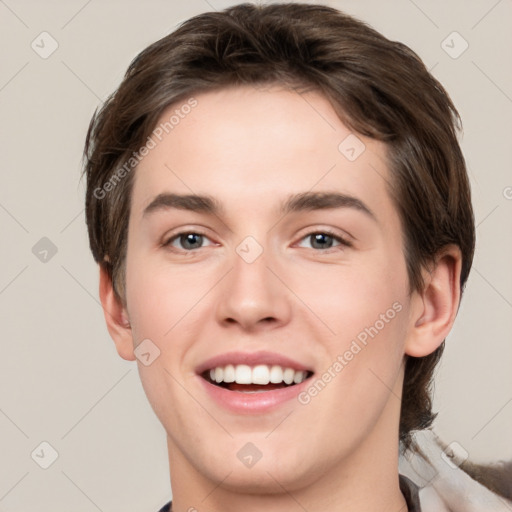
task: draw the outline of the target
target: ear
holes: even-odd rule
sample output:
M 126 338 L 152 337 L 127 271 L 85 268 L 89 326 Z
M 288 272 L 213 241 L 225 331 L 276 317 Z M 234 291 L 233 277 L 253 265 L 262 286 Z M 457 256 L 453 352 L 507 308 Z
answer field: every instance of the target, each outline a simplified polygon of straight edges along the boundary
M 99 265 L 100 271 L 99 295 L 104 312 L 105 319 L 109 333 L 115 343 L 118 354 L 125 360 L 135 360 L 132 333 L 127 311 L 115 294 L 111 278 L 103 265 Z
M 462 258 L 460 248 L 455 245 L 448 245 L 437 255 L 433 269 L 424 273 L 425 286 L 422 292 L 414 292 L 411 304 L 411 311 L 409 331 L 405 347 L 405 354 L 415 357 L 423 357 L 429 355 L 439 347 L 450 331 L 455 320 L 460 301 L 460 278 Z

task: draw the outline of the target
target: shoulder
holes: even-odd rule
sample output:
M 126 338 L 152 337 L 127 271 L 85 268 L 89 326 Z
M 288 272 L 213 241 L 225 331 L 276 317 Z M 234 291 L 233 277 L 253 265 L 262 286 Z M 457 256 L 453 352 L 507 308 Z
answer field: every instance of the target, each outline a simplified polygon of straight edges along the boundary
M 161 508 L 158 512 L 172 512 L 172 501 L 169 502 Z
M 511 464 L 509 471 L 507 464 L 486 466 L 470 463 L 467 459 L 467 452 L 457 443 L 446 444 L 430 429 L 414 433 L 414 444 L 412 449 L 401 454 L 399 465 L 402 486 L 402 477 L 407 478 L 403 483 L 414 483 L 416 490 L 423 512 L 486 512 L 490 510 L 503 512 L 510 511 L 512 503 L 509 498 L 512 494 L 507 494 L 506 488 L 502 485 L 500 494 L 482 477 L 489 476 L 489 468 L 493 469 L 499 477 L 510 481 Z M 483 471 L 480 475 L 470 469 L 474 467 Z

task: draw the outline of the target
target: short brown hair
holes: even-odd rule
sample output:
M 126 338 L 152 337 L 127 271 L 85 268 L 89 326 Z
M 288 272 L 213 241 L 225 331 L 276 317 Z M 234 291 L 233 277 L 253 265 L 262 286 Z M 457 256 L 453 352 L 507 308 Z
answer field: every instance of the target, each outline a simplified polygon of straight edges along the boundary
M 402 43 L 391 41 L 361 21 L 327 6 L 288 3 L 262 6 L 241 4 L 222 11 L 200 14 L 183 23 L 177 30 L 146 48 L 132 61 L 119 88 L 94 115 L 89 126 L 84 152 L 85 172 L 87 177 L 86 214 L 91 249 L 96 261 L 109 271 L 117 297 L 125 304 L 124 281 L 128 223 L 133 172 L 124 172 L 120 180 L 118 171 L 144 143 L 166 108 L 200 92 L 229 86 L 279 84 L 295 89 L 308 88 L 318 91 L 330 100 L 342 121 L 355 132 L 384 142 L 387 146 L 391 178 L 388 189 L 399 214 L 404 235 L 404 250 L 411 292 L 423 288 L 421 270 L 433 262 L 440 249 L 449 244 L 456 244 L 462 252 L 461 293 L 464 288 L 473 260 L 475 232 L 469 182 L 462 153 L 457 138 L 461 118 L 444 88 L 428 71 L 418 56 Z M 434 418 L 430 393 L 433 372 L 444 348 L 444 341 L 435 352 L 423 358 L 406 357 L 400 425 L 400 438 L 404 449 L 410 447 L 410 432 L 430 426 Z

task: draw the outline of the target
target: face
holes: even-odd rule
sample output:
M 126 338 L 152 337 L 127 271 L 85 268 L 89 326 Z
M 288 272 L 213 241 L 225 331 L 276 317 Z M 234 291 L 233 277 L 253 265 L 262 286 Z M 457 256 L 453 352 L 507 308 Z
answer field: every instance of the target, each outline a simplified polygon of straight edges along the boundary
M 136 169 L 130 214 L 126 268 L 126 303 L 135 347 L 144 341 L 158 357 L 149 365 L 138 363 L 144 389 L 167 434 L 172 464 L 233 488 L 258 491 L 276 488 L 275 480 L 290 490 L 312 482 L 327 472 L 343 472 L 384 442 L 397 440 L 404 350 L 409 321 L 410 301 L 399 217 L 385 186 L 391 175 L 386 165 L 386 146 L 351 132 L 338 118 L 328 100 L 315 92 L 300 94 L 280 88 L 259 89 L 240 87 L 195 95 L 194 108 L 171 107 L 159 120 L 166 123 L 177 108 L 181 114 L 150 150 Z M 207 196 L 200 200 L 178 196 Z

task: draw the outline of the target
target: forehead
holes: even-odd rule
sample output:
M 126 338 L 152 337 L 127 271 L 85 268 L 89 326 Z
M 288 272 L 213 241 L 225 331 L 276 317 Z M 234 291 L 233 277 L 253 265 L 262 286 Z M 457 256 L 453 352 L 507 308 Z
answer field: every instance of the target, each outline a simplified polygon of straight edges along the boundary
M 137 166 L 132 198 L 133 212 L 139 216 L 156 195 L 166 192 L 214 196 L 227 209 L 238 213 L 241 209 L 262 212 L 264 208 L 274 206 L 275 212 L 287 196 L 310 191 L 337 191 L 356 197 L 372 205 L 372 210 L 393 208 L 385 186 L 389 176 L 386 160 L 386 148 L 384 144 L 353 133 L 338 117 L 330 102 L 317 92 L 298 93 L 294 91 L 276 87 L 261 89 L 246 86 L 223 89 L 195 95 L 169 107 L 160 118 L 151 137 L 153 147 Z

